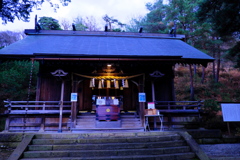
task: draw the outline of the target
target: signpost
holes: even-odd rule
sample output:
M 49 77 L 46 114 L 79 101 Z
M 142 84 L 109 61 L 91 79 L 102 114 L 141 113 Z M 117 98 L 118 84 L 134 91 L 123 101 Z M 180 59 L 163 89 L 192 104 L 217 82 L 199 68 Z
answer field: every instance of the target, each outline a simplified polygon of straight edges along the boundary
M 229 122 L 240 122 L 240 103 L 222 103 L 221 105 L 223 117 L 223 121 L 226 122 L 227 122 L 228 130 L 230 136 L 230 131 Z

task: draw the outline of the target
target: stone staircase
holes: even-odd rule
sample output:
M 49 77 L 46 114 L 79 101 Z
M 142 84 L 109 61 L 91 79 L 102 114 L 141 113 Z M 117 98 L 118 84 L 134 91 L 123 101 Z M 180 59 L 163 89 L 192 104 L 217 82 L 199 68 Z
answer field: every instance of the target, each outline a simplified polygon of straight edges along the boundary
M 132 160 L 184 160 L 197 159 L 195 153 L 191 151 L 191 147 L 189 147 L 184 139 L 178 133 L 174 132 L 126 132 L 122 133 L 96 133 L 64 134 L 36 134 L 26 148 L 20 159 L 25 160 L 74 160 L 78 159 L 83 160 L 123 160 L 121 159 Z
M 127 114 L 121 114 L 121 127 L 112 127 L 96 128 L 96 114 L 94 113 L 86 113 L 79 115 L 77 118 L 77 122 L 76 127 L 72 129 L 72 132 L 84 132 L 89 131 L 93 132 L 106 131 L 110 131 L 114 132 L 114 131 L 118 132 L 122 130 L 125 131 L 144 131 L 144 127 L 142 127 L 140 118 L 133 113 Z M 110 121 L 109 123 L 111 123 Z

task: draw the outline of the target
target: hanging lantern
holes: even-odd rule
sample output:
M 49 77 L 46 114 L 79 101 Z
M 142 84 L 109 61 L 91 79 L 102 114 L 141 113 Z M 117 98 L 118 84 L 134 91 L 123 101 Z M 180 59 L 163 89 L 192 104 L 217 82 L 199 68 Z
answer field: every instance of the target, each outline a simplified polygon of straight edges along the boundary
M 124 82 L 124 83 L 123 87 L 126 88 L 128 88 L 129 87 L 127 78 Z
M 124 79 L 122 79 L 122 85 L 124 88 L 125 83 Z
M 92 86 L 95 87 L 95 78 L 93 78 L 92 81 Z
M 95 87 L 95 79 L 94 78 L 90 80 L 90 86 L 88 87 L 92 88 Z
M 107 88 L 111 88 L 111 81 L 109 80 L 105 81 L 107 82 Z
M 98 89 L 102 89 L 102 84 L 101 80 L 99 80 L 98 87 Z
M 89 87 L 92 88 L 93 86 L 92 79 L 90 79 L 90 83 Z
M 102 86 L 103 89 L 104 87 L 104 79 L 101 80 Z
M 119 87 L 119 85 L 118 80 L 114 79 L 114 86 L 117 90 Z

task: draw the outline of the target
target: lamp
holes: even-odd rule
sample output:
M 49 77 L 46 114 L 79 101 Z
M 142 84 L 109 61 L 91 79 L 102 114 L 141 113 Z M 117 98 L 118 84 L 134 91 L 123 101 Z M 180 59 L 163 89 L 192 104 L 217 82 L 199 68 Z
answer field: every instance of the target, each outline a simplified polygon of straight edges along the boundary
M 102 89 L 102 84 L 101 80 L 99 80 L 98 87 L 98 89 Z
M 90 80 L 90 86 L 88 87 L 92 88 L 95 87 L 95 79 L 94 78 Z
M 102 86 L 104 89 L 104 79 L 101 79 Z
M 105 81 L 107 82 L 107 88 L 111 88 L 111 81 L 109 80 Z
M 117 90 L 119 88 L 119 84 L 118 80 L 114 79 L 114 86 Z
M 123 87 L 126 88 L 128 88 L 129 87 L 127 78 L 124 82 L 124 83 Z
M 93 86 L 92 80 L 91 78 L 89 87 L 92 88 Z

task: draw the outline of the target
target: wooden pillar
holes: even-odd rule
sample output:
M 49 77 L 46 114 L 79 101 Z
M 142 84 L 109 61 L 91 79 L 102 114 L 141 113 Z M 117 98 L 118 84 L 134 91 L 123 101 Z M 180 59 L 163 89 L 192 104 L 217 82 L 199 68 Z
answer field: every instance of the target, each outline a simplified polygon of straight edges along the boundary
M 62 132 L 62 121 L 63 113 L 62 115 L 63 109 L 63 103 L 64 89 L 64 80 L 62 80 L 61 91 L 60 107 L 59 122 L 59 127 L 58 132 Z
M 36 101 L 40 101 L 41 87 L 42 73 L 41 72 L 42 68 L 41 70 L 42 66 L 41 68 L 41 63 L 38 64 L 40 64 L 37 78 L 37 82 L 36 95 Z
M 140 115 L 142 126 L 144 126 L 145 120 L 144 121 L 145 109 L 145 102 L 139 102 L 139 108 L 140 114 L 139 112 Z M 139 83 L 139 92 L 142 93 L 144 92 L 144 85 L 145 81 L 144 74 L 142 78 L 140 78 Z
M 156 101 L 155 100 L 155 91 L 154 80 L 152 80 L 152 102 Z
M 70 126 L 71 128 L 75 128 L 76 126 L 77 111 L 77 102 L 71 102 L 71 122 Z M 75 81 L 74 82 L 73 74 L 71 78 L 72 82 L 72 93 L 76 93 L 77 91 L 77 85 Z
M 9 131 L 9 127 L 11 116 L 9 113 L 8 115 L 5 122 L 5 128 L 4 132 L 8 132 Z

